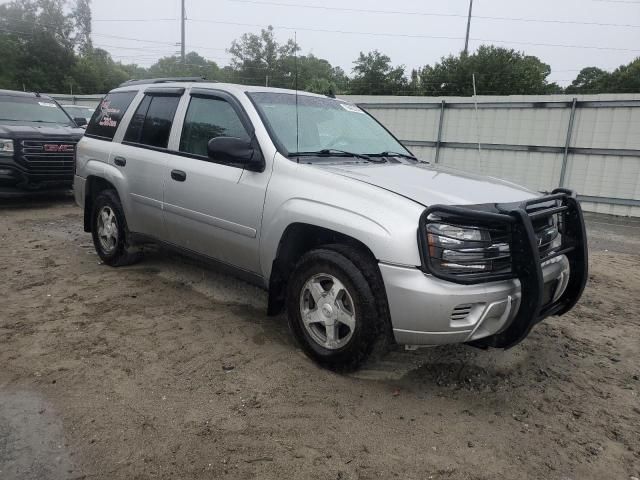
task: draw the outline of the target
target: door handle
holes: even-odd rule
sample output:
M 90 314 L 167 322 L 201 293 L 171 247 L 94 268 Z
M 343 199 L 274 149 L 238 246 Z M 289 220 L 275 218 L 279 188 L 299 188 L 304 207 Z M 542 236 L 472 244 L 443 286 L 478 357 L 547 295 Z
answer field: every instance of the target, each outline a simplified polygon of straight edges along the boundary
M 176 181 L 183 182 L 186 180 L 186 174 L 184 171 L 178 170 L 172 170 L 171 173 L 171 178 Z
M 114 159 L 115 166 L 116 165 L 122 167 L 124 167 L 126 164 L 126 158 L 120 156 L 116 156 Z

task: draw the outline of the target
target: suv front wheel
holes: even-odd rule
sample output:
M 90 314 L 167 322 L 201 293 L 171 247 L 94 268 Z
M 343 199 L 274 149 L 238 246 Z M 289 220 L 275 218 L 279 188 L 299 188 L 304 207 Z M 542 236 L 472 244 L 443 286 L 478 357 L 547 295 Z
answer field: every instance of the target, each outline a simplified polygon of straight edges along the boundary
M 92 217 L 92 238 L 97 253 L 104 263 L 111 266 L 122 266 L 134 263 L 140 258 L 140 253 L 136 251 L 130 251 L 127 240 L 128 232 L 126 221 L 120 200 L 115 190 L 103 190 L 97 195 L 93 204 Z
M 377 342 L 385 337 L 386 310 L 381 299 L 377 299 L 374 294 L 378 289 L 375 263 L 355 248 L 341 245 L 331 245 L 306 253 L 296 266 L 288 283 L 287 306 L 290 327 L 306 354 L 321 365 L 336 371 L 352 371 L 359 367 L 372 352 Z

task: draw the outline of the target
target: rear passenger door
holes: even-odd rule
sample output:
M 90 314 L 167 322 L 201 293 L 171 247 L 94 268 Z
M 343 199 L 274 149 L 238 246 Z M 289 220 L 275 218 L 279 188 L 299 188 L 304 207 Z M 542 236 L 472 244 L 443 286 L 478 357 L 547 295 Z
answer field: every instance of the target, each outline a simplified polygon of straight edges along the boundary
M 253 128 L 237 100 L 225 92 L 202 89 L 192 89 L 189 99 L 185 99 L 185 113 L 179 140 L 176 145 L 177 152 L 168 159 L 165 179 L 164 208 L 166 225 L 171 242 L 184 248 L 252 272 L 259 271 L 258 234 L 264 200 L 264 187 L 243 180 L 245 172 L 242 167 L 207 157 L 207 146 L 210 139 L 223 136 L 240 138 L 249 141 L 253 139 Z M 268 175 L 264 172 L 257 175 Z
M 169 139 L 175 114 L 184 88 L 166 88 L 154 87 L 146 90 L 129 124 L 121 144 L 114 145 L 110 161 L 117 168 L 121 170 L 126 179 L 129 210 L 126 212 L 128 225 L 131 231 L 147 235 L 162 240 L 167 237 L 162 210 L 164 174 L 168 160 L 171 156 L 168 152 Z

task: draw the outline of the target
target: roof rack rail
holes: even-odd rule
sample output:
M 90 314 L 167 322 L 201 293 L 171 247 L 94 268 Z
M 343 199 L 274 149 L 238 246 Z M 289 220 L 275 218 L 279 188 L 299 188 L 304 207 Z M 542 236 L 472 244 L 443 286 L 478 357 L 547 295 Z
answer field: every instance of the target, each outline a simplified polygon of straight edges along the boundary
M 169 77 L 165 78 L 137 79 L 127 80 L 118 86 L 121 87 L 136 85 L 153 84 L 165 83 L 176 82 L 202 82 L 209 81 L 202 77 Z

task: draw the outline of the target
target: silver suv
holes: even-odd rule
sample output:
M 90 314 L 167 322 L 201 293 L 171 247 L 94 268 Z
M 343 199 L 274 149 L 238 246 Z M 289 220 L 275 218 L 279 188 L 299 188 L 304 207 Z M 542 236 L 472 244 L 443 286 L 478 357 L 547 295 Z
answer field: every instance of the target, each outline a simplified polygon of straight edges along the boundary
M 337 370 L 355 369 L 379 345 L 395 343 L 412 347 L 464 342 L 481 347 L 508 348 L 522 341 L 539 320 L 568 312 L 580 298 L 587 280 L 587 250 L 583 217 L 574 192 L 559 189 L 546 196 L 506 182 L 437 167 L 412 155 L 391 133 L 358 106 L 334 98 L 279 89 L 164 79 L 129 82 L 107 94 L 94 114 L 78 147 L 74 188 L 77 203 L 84 208 L 84 230 L 91 233 L 99 257 L 110 266 L 123 266 L 138 259 L 145 244 L 160 243 L 224 266 L 269 291 L 268 314 L 287 310 L 290 328 L 306 353 L 321 365 Z

